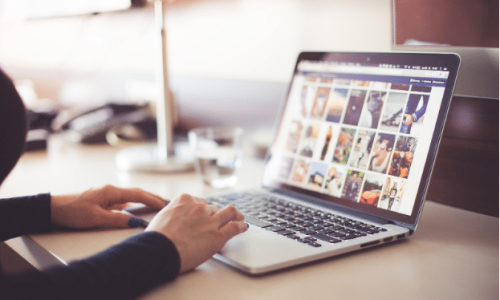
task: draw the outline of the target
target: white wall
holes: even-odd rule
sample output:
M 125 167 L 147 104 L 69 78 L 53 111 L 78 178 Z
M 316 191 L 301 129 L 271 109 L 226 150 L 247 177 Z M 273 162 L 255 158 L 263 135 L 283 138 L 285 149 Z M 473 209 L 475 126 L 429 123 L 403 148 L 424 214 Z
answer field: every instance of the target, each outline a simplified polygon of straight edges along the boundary
M 214 0 L 210 1 L 191 1 L 184 5 L 178 4 L 169 9 L 167 17 L 168 55 L 171 75 L 281 82 L 289 81 L 295 58 L 299 52 L 305 50 L 385 51 L 391 50 L 391 0 Z M 155 37 L 153 11 L 149 9 L 90 16 L 21 22 L 9 20 L 9 16 L 1 11 L 4 0 L 0 0 L 0 67 L 8 67 L 76 72 L 95 75 L 105 72 L 128 72 L 155 73 Z

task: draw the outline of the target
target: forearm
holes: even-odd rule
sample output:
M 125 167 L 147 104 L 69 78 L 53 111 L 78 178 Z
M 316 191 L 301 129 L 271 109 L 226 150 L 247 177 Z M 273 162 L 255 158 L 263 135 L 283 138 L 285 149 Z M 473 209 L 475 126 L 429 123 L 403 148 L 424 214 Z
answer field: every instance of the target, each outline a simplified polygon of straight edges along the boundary
M 90 258 L 70 264 L 66 267 L 59 267 L 44 272 L 23 274 L 0 280 L 0 291 L 6 291 L 7 299 L 32 299 L 36 298 L 65 299 L 134 299 L 154 287 L 174 279 L 179 274 L 180 262 L 178 251 L 171 241 L 161 234 L 154 232 L 146 232 L 133 237 Z
M 50 194 L 40 194 L 38 195 L 4 199 L 0 199 L 0 241 L 4 241 L 11 238 L 25 234 L 46 232 L 50 230 L 51 228 Z

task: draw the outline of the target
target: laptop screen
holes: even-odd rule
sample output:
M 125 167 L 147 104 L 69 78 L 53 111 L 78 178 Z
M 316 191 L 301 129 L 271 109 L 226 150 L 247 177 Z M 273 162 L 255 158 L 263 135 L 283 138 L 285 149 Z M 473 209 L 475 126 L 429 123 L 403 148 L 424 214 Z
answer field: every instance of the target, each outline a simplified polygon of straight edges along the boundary
M 439 54 L 400 54 L 392 53 L 380 54 L 358 53 L 302 53 L 298 59 L 274 141 L 268 155 L 263 180 L 264 186 L 282 188 L 300 192 L 328 202 L 364 211 L 368 213 L 405 222 L 415 223 L 424 196 L 449 104 L 458 66 L 458 60 L 455 55 Z

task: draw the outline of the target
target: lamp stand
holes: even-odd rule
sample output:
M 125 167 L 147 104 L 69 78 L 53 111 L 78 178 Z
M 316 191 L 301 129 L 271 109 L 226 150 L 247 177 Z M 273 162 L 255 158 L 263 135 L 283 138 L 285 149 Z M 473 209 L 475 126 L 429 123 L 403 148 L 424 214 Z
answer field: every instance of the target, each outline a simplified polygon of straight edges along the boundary
M 120 170 L 127 171 L 166 172 L 172 172 L 189 170 L 194 168 L 194 157 L 187 143 L 175 143 L 173 128 L 176 121 L 176 112 L 173 95 L 169 88 L 168 79 L 167 56 L 166 30 L 164 25 L 165 13 L 162 0 L 154 0 L 155 21 L 158 37 L 158 55 L 160 62 L 158 63 L 157 76 L 158 97 L 156 107 L 157 131 L 157 144 L 132 147 L 122 150 L 116 155 L 115 159 L 117 166 Z

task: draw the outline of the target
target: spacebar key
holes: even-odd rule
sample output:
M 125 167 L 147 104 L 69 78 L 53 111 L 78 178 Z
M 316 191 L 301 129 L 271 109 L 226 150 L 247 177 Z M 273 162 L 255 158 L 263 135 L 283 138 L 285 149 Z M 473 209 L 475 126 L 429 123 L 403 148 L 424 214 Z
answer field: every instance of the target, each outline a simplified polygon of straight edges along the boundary
M 259 227 L 264 228 L 271 226 L 275 226 L 273 224 L 260 220 L 248 215 L 245 215 L 244 217 L 244 221 L 250 224 L 252 224 Z
M 321 233 L 317 233 L 309 235 L 311 236 L 321 240 L 331 243 L 336 243 L 342 241 L 338 239 L 337 239 Z

